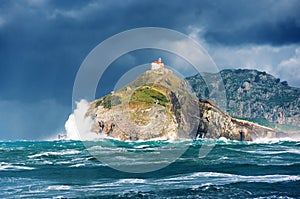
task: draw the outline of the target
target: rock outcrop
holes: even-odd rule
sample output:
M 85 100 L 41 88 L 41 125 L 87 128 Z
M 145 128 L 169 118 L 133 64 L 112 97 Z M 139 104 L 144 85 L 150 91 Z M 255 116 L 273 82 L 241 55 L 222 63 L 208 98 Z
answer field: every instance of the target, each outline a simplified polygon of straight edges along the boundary
M 218 138 L 223 137 L 234 140 L 245 141 L 252 141 L 258 138 L 274 138 L 287 137 L 287 134 L 276 130 L 271 128 L 266 127 L 247 121 L 234 118 L 220 110 L 212 101 L 208 100 L 209 101 L 199 101 L 199 106 L 201 111 L 199 128 L 197 132 L 196 137 L 204 138 Z

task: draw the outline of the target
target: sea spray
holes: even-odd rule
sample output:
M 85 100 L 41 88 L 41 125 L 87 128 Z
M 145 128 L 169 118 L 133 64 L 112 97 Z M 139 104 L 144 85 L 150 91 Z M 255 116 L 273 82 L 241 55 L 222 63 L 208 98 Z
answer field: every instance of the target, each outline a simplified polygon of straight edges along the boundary
M 72 114 L 70 114 L 68 119 L 65 124 L 65 128 L 67 135 L 67 139 L 74 140 L 94 140 L 98 138 L 99 140 L 99 136 L 97 136 L 97 134 L 90 131 L 92 124 L 92 119 L 90 116 L 86 116 L 87 111 L 89 107 L 89 103 L 85 100 L 83 99 L 78 102 L 76 102 L 76 108 Z
M 76 126 L 75 118 L 73 113 L 71 114 L 70 114 L 68 119 L 65 124 L 65 129 L 67 134 L 67 138 L 71 140 L 80 140 L 79 134 Z

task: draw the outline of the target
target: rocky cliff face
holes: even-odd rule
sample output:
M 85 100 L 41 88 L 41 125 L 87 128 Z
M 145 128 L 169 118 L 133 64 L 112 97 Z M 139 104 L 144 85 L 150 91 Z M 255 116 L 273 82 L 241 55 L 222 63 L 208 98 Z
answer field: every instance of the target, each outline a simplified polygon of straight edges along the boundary
M 200 119 L 199 128 L 196 137 L 216 138 L 224 137 L 229 139 L 243 141 L 252 141 L 258 138 L 272 138 L 287 137 L 288 135 L 284 133 L 271 128 L 265 127 L 248 121 L 236 119 L 225 113 L 220 110 L 212 101 L 208 100 L 209 101 L 199 101 L 199 106 L 201 111 L 200 115 Z
M 183 138 L 192 137 L 198 126 L 199 122 L 195 112 L 198 110 L 198 100 L 196 96 L 191 95 L 185 81 L 173 75 L 172 71 L 165 69 L 150 70 L 140 76 L 134 81 L 122 89 L 114 93 L 99 99 L 91 103 L 90 108 L 87 114 L 93 117 L 94 123 L 92 130 L 97 133 L 102 133 L 112 137 L 118 138 L 122 140 L 145 140 L 155 138 L 162 138 L 166 139 L 173 138 Z
M 240 118 L 251 119 L 264 119 L 270 122 L 274 122 L 276 124 L 285 124 L 297 126 L 300 126 L 300 89 L 291 87 L 285 81 L 281 82 L 280 79 L 276 78 L 269 74 L 255 70 L 245 70 L 239 69 L 237 70 L 222 70 L 220 73 L 226 90 L 227 102 L 227 111 L 231 116 Z M 211 99 L 210 98 L 208 90 L 202 77 L 199 74 L 186 79 L 191 85 L 199 98 L 203 100 Z M 214 89 L 218 89 L 219 81 L 217 78 L 215 84 L 211 85 Z M 203 75 L 209 76 L 210 78 L 214 78 L 215 74 L 205 73 Z
M 93 122 L 92 132 L 99 133 L 123 140 L 146 140 L 154 138 L 161 138 L 165 139 L 176 138 L 194 138 L 198 137 L 217 138 L 224 137 L 235 140 L 252 140 L 259 137 L 277 137 L 284 134 L 273 129 L 261 126 L 251 122 L 235 119 L 222 111 L 211 101 L 206 101 L 200 100 L 192 94 L 186 82 L 175 76 L 169 69 L 161 69 L 157 70 L 150 70 L 140 76 L 134 81 L 115 93 L 103 97 L 91 103 L 87 115 L 93 118 Z

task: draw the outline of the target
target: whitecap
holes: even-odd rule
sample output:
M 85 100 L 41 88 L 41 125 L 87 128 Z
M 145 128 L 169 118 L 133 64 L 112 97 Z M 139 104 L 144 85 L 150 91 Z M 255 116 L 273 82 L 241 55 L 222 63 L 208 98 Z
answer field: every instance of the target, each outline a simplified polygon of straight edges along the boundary
M 286 151 L 271 151 L 255 150 L 241 150 L 240 152 L 248 153 L 253 154 L 269 155 L 274 155 L 286 153 Z
M 117 181 L 118 184 L 123 184 L 126 183 L 124 184 L 131 183 L 136 183 L 134 184 L 141 183 L 146 183 L 146 180 L 142 179 L 135 178 L 131 179 L 122 179 Z
M 5 162 L 1 162 L 0 165 L 0 170 L 4 171 L 7 170 L 32 170 L 36 168 L 31 167 L 16 165 L 10 164 Z
M 254 140 L 249 142 L 249 143 L 260 144 L 272 144 L 281 142 L 285 141 L 292 142 L 300 141 L 299 140 L 288 137 L 284 137 L 282 138 L 258 138 Z
M 32 155 L 27 156 L 27 157 L 32 159 L 33 158 L 41 157 L 44 156 L 48 156 L 52 155 L 56 156 L 65 155 L 72 155 L 81 153 L 81 151 L 75 150 L 67 150 L 65 151 L 60 151 L 56 152 L 58 151 L 53 152 L 49 151 L 51 152 L 45 152 Z
M 266 182 L 271 183 L 287 181 L 299 181 L 300 179 L 300 177 L 295 175 L 272 175 L 254 176 L 247 176 L 231 174 L 224 173 L 210 172 L 199 172 L 191 175 L 191 176 L 196 177 L 215 177 L 228 178 L 229 182 L 230 180 L 237 181 L 258 182 Z
M 157 181 L 158 184 L 176 184 L 180 185 L 182 182 L 197 183 L 201 181 L 205 184 L 209 184 L 220 185 L 235 183 L 240 182 L 258 182 L 273 183 L 289 181 L 300 181 L 300 176 L 294 175 L 273 175 L 251 176 L 247 176 L 232 174 L 225 173 L 211 172 L 197 172 L 192 174 L 184 175 L 180 175 L 169 178 L 162 179 Z
M 83 163 L 79 163 L 77 164 L 71 165 L 68 167 L 84 167 L 86 165 Z
M 217 140 L 222 141 L 228 143 L 228 139 L 224 137 L 221 137 Z
M 66 165 L 70 164 L 70 161 L 60 161 L 58 162 L 54 163 L 57 165 Z
M 258 166 L 288 166 L 299 165 L 300 163 L 300 162 L 294 162 L 292 163 L 274 163 L 260 164 L 255 164 Z
M 285 151 L 286 153 L 299 154 L 300 154 L 300 150 L 298 149 L 289 149 Z
M 63 190 L 71 190 L 71 187 L 66 185 L 51 185 L 47 187 L 46 190 L 60 190 L 58 191 Z
M 210 172 L 198 172 L 191 174 L 191 177 L 232 177 L 236 175 L 232 174 L 224 173 Z
M 141 145 L 133 147 L 137 149 L 142 149 L 147 148 L 150 146 L 148 145 Z
M 238 149 L 228 148 L 228 150 L 239 152 L 252 154 L 269 155 L 274 155 L 290 153 L 295 154 L 300 154 L 300 150 L 296 149 L 291 149 L 276 151 L 260 150 L 244 150 Z

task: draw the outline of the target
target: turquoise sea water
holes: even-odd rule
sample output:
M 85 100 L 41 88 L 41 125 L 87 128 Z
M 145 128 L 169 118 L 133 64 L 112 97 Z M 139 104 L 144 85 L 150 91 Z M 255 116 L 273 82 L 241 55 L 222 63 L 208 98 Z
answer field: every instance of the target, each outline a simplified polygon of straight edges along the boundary
M 248 142 L 237 142 L 217 140 L 213 141 L 215 146 L 206 157 L 199 158 L 199 150 L 204 141 L 177 142 L 175 147 L 160 141 L 138 142 L 124 142 L 103 140 L 100 144 L 100 155 L 115 157 L 117 152 L 123 151 L 129 151 L 134 154 L 140 154 L 144 151 L 154 151 L 162 147 L 170 152 L 181 146 L 189 147 L 185 153 L 169 166 L 156 171 L 145 173 L 130 173 L 114 170 L 94 157 L 81 141 L 22 141 L 0 142 L 0 198 L 120 198 L 245 198 L 300 198 L 300 141 L 282 141 L 262 143 Z M 121 160 L 115 159 L 120 164 L 131 164 L 130 168 L 135 166 L 134 160 L 126 161 L 126 156 Z M 107 142 L 113 142 L 113 150 Z M 139 157 L 139 165 L 144 164 Z M 152 164 L 146 161 L 147 165 Z

